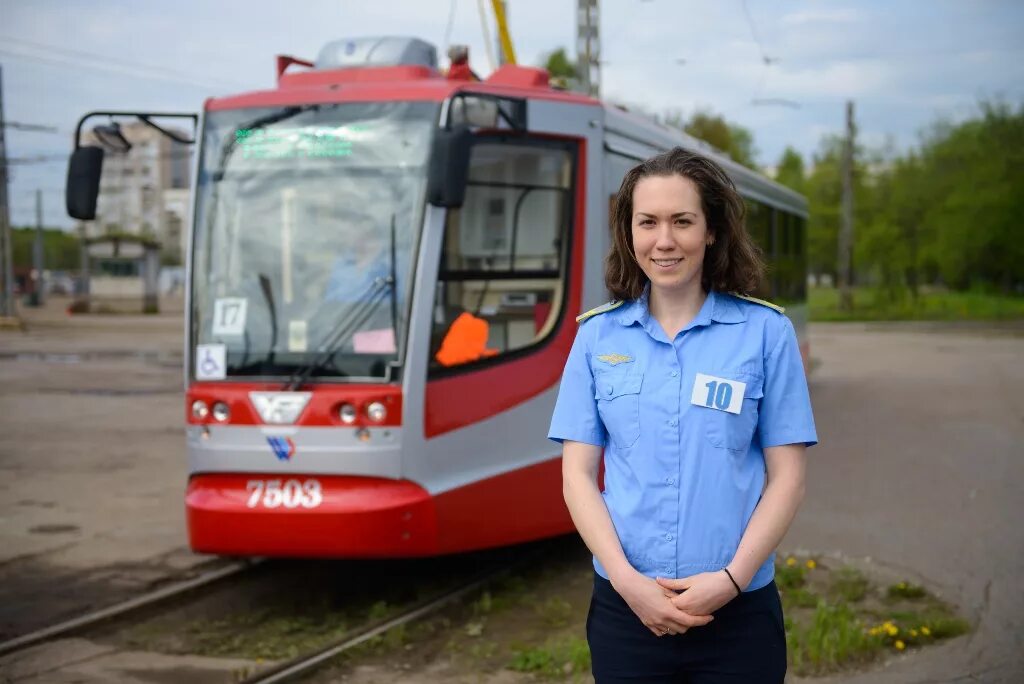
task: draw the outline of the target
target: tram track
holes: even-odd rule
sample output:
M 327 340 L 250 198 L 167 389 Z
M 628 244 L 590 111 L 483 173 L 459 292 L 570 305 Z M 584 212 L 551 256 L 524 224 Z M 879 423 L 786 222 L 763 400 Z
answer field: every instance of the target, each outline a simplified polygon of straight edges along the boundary
M 249 676 L 238 684 L 280 684 L 293 681 L 310 674 L 331 662 L 334 658 L 391 630 L 429 616 L 482 588 L 528 562 L 532 557 L 484 572 L 468 583 L 431 598 L 418 602 L 396 616 L 369 624 L 342 637 L 290 660 Z
M 47 664 L 46 648 L 62 649 L 65 638 L 73 636 L 95 644 L 94 655 L 69 663 L 70 668 L 87 667 L 90 672 L 103 669 L 103 658 L 116 659 L 118 652 L 144 658 L 148 652 L 162 668 L 173 667 L 167 657 L 209 657 L 249 661 L 247 665 L 232 665 L 224 682 L 255 684 L 296 681 L 337 665 L 340 657 L 381 636 L 415 622 L 427 622 L 459 604 L 460 600 L 500 583 L 508 576 L 551 556 L 551 542 L 537 542 L 524 547 L 512 547 L 432 559 L 401 561 L 258 561 L 237 562 L 114 605 L 0 643 L 0 671 L 25 656 L 41 664 L 9 681 L 42 682 L 62 671 Z M 260 631 L 262 624 L 282 619 L 293 623 L 313 620 L 323 628 L 324 638 L 309 639 L 309 633 L 284 629 L 271 635 L 278 656 L 261 651 L 268 634 Z M 268 597 L 289 595 L 285 604 L 267 608 Z M 331 606 L 324 614 L 314 601 L 326 595 Z M 218 630 L 227 621 L 228 640 Z M 233 620 L 240 613 L 252 619 Z M 116 666 L 109 681 L 117 681 Z
M 126 619 L 137 613 L 169 601 L 185 597 L 198 590 L 243 573 L 262 563 L 263 559 L 238 560 L 186 580 L 179 581 L 141 595 L 19 636 L 0 643 L 0 657 L 6 656 L 45 642 L 79 633 L 116 619 Z

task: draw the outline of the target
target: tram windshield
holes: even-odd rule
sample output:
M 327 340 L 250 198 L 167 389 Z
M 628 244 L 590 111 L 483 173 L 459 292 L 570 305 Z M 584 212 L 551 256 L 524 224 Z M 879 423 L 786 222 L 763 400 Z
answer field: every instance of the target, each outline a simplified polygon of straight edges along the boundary
M 224 376 L 285 376 L 306 370 L 316 377 L 386 379 L 404 341 L 412 275 L 413 250 L 422 220 L 431 134 L 437 120 L 437 105 L 429 102 L 327 104 L 208 112 L 205 121 L 199 170 L 193 248 L 192 289 L 192 348 L 224 354 Z M 196 370 L 197 378 L 210 377 Z

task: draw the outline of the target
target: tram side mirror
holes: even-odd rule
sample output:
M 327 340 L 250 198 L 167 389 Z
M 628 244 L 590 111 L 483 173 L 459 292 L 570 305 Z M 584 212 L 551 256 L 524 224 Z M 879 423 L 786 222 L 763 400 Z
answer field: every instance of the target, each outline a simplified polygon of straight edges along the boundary
M 437 130 L 433 144 L 427 190 L 427 198 L 429 203 L 438 207 L 453 208 L 461 207 L 464 202 L 468 177 L 472 134 L 466 125 L 458 125 L 449 130 Z
M 70 217 L 81 220 L 91 220 L 95 219 L 104 149 L 94 146 L 82 146 L 75 148 L 70 159 L 66 187 L 66 208 Z

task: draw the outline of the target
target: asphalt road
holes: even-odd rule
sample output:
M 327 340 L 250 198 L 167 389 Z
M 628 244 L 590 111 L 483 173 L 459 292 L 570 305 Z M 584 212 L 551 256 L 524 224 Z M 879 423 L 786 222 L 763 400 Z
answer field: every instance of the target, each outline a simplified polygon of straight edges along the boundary
M 812 325 L 812 358 L 816 361 L 811 386 L 820 444 L 809 451 L 807 497 L 783 546 L 869 558 L 918 578 L 961 607 L 978 628 L 972 634 L 924 652 L 895 658 L 879 671 L 829 679 L 849 683 L 1024 682 L 1024 594 L 1020 589 L 1024 558 L 1024 338 L 1019 327 L 987 330 L 983 327 L 888 325 Z

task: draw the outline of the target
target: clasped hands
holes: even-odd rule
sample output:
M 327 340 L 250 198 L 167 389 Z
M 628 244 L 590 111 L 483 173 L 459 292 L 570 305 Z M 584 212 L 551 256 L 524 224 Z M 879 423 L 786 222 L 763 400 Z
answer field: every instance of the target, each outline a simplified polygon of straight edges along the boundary
M 728 576 L 722 571 L 702 573 L 679 579 L 651 578 L 634 571 L 626 577 L 613 582 L 613 586 L 645 626 L 658 637 L 673 634 L 682 634 L 692 627 L 705 626 L 714 619 L 712 613 L 723 606 L 736 596 L 736 590 Z

